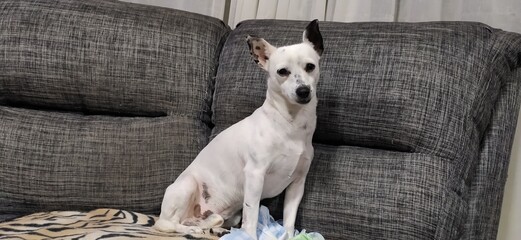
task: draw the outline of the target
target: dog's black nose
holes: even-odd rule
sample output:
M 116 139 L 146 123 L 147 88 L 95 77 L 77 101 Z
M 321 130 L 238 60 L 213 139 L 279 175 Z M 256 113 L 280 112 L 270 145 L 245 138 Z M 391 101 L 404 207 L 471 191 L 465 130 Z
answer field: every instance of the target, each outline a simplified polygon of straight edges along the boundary
M 296 94 L 299 98 L 303 99 L 307 99 L 309 97 L 310 93 L 310 88 L 306 86 L 301 86 L 296 89 Z

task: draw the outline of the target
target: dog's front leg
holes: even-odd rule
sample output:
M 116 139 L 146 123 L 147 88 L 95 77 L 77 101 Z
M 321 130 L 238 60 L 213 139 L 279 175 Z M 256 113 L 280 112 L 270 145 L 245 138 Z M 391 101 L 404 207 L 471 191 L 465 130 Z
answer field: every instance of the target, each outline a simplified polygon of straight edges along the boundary
M 294 228 L 297 213 L 298 211 L 298 207 L 303 196 L 305 183 L 305 176 L 302 176 L 290 184 L 286 190 L 284 201 L 283 218 L 283 225 L 286 230 L 289 237 L 293 237 L 295 230 L 295 226 Z
M 262 194 L 263 189 L 264 179 L 266 171 L 264 167 L 259 166 L 252 161 L 248 162 L 244 169 L 245 178 L 244 191 L 243 213 L 242 222 L 242 227 L 253 239 L 257 239 L 256 231 L 258 219 L 259 210 L 259 206 Z
M 283 218 L 283 225 L 286 230 L 289 237 L 290 238 L 294 236 L 295 228 L 295 223 L 299 205 L 303 196 L 304 192 L 305 182 L 308 171 L 313 157 L 313 153 L 311 151 L 311 156 L 306 157 L 308 158 L 301 159 L 301 163 L 303 164 L 297 173 L 294 180 L 286 189 L 284 201 Z

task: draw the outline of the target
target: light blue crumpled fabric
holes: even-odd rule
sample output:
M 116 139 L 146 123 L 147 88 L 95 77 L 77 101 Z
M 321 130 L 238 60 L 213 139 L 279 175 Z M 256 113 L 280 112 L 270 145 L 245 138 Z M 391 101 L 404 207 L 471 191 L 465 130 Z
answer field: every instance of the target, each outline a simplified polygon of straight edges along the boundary
M 276 221 L 273 218 L 269 213 L 268 208 L 264 206 L 260 206 L 257 228 L 257 234 L 258 240 L 287 240 L 288 238 L 287 234 L 284 227 Z M 253 239 L 242 229 L 232 228 L 229 234 L 227 234 L 221 237 L 220 240 L 249 240 Z M 294 231 L 296 236 L 291 239 L 314 240 L 324 240 L 321 234 L 315 233 L 306 233 L 304 229 L 301 233 Z

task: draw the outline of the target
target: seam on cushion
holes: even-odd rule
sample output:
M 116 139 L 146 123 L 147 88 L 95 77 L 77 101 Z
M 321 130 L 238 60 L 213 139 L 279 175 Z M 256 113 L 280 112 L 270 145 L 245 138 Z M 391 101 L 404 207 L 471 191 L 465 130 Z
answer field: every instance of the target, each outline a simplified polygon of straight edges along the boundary
M 16 107 L 0 104 L 0 109 L 12 109 L 12 111 L 32 111 L 48 113 L 56 113 L 60 115 L 67 115 L 80 117 L 93 117 L 98 116 L 110 119 L 124 118 L 129 119 L 149 119 L 170 118 L 181 117 L 188 118 L 192 119 L 198 122 L 202 122 L 198 114 L 194 113 L 181 113 L 169 111 L 166 115 L 162 116 L 155 117 L 139 116 L 116 116 L 108 114 L 93 114 L 91 115 L 83 114 L 79 111 L 49 111 L 44 108 L 22 108 Z
M 493 67 L 489 71 L 489 76 L 485 76 L 488 78 L 486 88 L 482 94 L 490 93 L 490 87 L 493 80 L 499 81 L 499 85 L 493 100 L 494 101 L 492 106 L 496 105 L 499 98 L 499 95 L 505 84 L 505 75 L 510 72 L 510 73 L 521 66 L 521 53 L 518 53 L 518 58 L 516 62 L 513 61 L 507 57 L 512 54 L 512 47 L 517 46 L 521 52 L 521 35 L 507 46 L 504 46 L 506 41 L 513 40 L 506 38 L 511 38 L 512 34 L 507 32 L 500 31 L 496 31 L 493 36 L 493 40 L 490 46 L 488 54 L 489 59 L 488 64 Z M 483 103 L 489 98 L 483 97 L 477 99 L 473 106 L 483 106 Z M 488 119 L 487 126 L 490 124 L 490 119 Z M 491 31 L 489 26 L 488 28 L 490 32 Z M 483 68 L 482 72 L 486 70 Z M 477 116 L 471 116 L 474 118 Z M 507 64 L 500 64 L 505 63 Z
M 21 102 L 3 101 L 0 102 L 0 106 L 12 108 L 16 108 L 30 110 L 50 112 L 75 114 L 79 115 L 90 116 L 97 115 L 101 116 L 124 117 L 133 117 L 150 118 L 165 117 L 169 115 L 163 111 L 158 111 L 139 113 L 135 113 L 112 111 L 89 111 L 82 105 L 78 108 L 74 110 L 70 110 L 50 107 L 46 106 L 39 106 L 31 104 L 26 104 Z
M 442 193 L 442 201 L 438 205 L 438 219 L 436 222 L 435 239 L 445 240 L 446 239 L 460 239 L 464 232 L 465 228 L 465 223 L 468 217 L 470 211 L 469 206 L 469 202 L 461 196 L 455 192 L 449 189 L 445 189 Z M 447 218 L 450 214 L 452 210 L 458 210 L 458 214 L 454 214 L 455 218 L 447 224 Z M 451 209 L 447 211 L 447 203 L 453 204 Z M 444 223 L 443 228 L 440 223 Z M 450 229 L 451 231 L 446 231 Z

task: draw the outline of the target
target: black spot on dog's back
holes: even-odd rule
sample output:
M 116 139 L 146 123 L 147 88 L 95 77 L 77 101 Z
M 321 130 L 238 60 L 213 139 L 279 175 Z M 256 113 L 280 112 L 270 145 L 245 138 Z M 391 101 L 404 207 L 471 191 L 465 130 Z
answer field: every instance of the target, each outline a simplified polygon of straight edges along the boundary
M 202 215 L 202 218 L 203 220 L 208 218 L 209 216 L 213 214 L 214 213 L 210 210 L 205 211 Z

